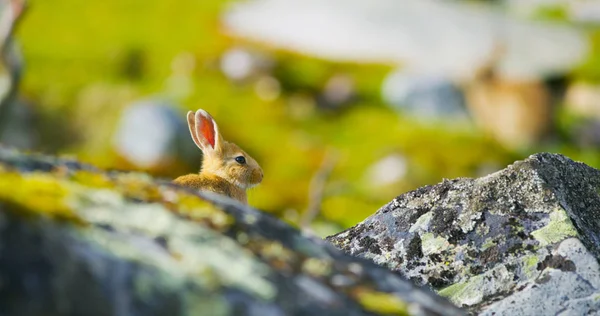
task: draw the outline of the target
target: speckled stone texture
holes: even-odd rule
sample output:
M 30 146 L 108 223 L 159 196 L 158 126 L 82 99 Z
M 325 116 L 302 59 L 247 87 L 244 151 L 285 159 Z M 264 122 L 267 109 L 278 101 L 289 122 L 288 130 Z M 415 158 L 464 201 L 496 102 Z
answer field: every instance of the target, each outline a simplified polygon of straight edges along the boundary
M 418 288 L 395 273 L 366 260 L 347 255 L 320 239 L 304 235 L 286 224 L 259 211 L 215 195 L 206 195 L 176 187 L 167 182 L 159 182 L 144 174 L 115 172 L 107 173 L 74 161 L 39 155 L 27 155 L 0 147 L 0 315 L 242 315 L 265 316 L 292 315 L 461 315 L 465 313 L 431 291 Z
M 420 285 L 427 285 L 460 306 L 475 314 L 488 315 L 582 315 L 600 313 L 600 271 L 597 260 L 600 254 L 600 171 L 557 154 L 541 153 L 515 163 L 500 171 L 482 178 L 446 180 L 436 185 L 423 187 L 399 196 L 355 227 L 326 239 L 351 255 L 370 259 L 381 265 L 397 271 Z

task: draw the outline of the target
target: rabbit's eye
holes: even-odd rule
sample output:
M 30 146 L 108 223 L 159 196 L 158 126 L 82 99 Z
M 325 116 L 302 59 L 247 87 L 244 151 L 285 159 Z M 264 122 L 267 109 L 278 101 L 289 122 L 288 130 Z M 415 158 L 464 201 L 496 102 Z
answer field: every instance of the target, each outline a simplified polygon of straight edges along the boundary
M 245 164 L 246 162 L 246 160 L 244 156 L 237 156 L 236 158 L 235 156 L 235 161 L 240 164 Z

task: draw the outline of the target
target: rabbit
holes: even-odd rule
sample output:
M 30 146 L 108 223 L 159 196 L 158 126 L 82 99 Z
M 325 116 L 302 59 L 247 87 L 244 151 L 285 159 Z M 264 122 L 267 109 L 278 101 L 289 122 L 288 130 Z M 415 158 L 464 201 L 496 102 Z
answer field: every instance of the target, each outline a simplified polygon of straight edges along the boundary
M 549 91 L 540 79 L 518 80 L 504 77 L 495 69 L 507 52 L 506 44 L 502 41 L 498 41 L 495 45 L 493 50 L 487 60 L 476 70 L 472 80 L 463 84 L 468 109 L 477 124 L 484 130 L 489 133 L 501 143 L 510 148 L 516 149 L 525 148 L 533 145 L 548 137 L 552 128 L 554 113 Z
M 202 150 L 203 154 L 201 170 L 198 174 L 190 174 L 179 177 L 172 181 L 176 184 L 195 189 L 209 191 L 229 197 L 247 205 L 247 197 L 246 190 L 259 184 L 263 178 L 263 171 L 257 162 L 239 147 L 233 143 L 225 141 L 219 132 L 218 126 L 210 114 L 200 108 L 195 113 L 190 110 L 187 114 L 188 125 L 194 143 Z

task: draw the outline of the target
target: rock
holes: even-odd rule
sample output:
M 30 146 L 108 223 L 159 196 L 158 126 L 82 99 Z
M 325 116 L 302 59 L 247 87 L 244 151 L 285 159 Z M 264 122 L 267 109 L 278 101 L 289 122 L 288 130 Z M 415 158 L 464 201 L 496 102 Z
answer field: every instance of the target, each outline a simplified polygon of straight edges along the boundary
M 271 216 L 220 196 L 190 191 L 167 182 L 156 181 L 141 173 L 106 173 L 76 161 L 36 155 L 26 155 L 0 147 L 0 308 L 0 315 L 262 315 L 465 315 L 461 310 L 426 289 L 421 289 L 392 272 L 371 262 L 344 254 L 324 241 L 304 234 Z
M 530 79 L 568 71 L 579 63 L 587 52 L 586 37 L 577 30 L 567 26 L 528 21 L 511 17 L 487 7 L 467 4 L 453 1 L 419 0 L 377 0 L 368 2 L 357 0 L 334 0 L 325 2 L 317 0 L 259 0 L 236 2 L 224 16 L 223 23 L 228 32 L 236 36 L 298 52 L 338 61 L 392 63 L 409 67 L 423 73 L 433 73 L 463 80 L 483 64 L 498 40 L 506 44 L 507 52 L 498 69 L 503 77 L 515 79 Z
M 350 254 L 373 261 L 398 272 L 420 285 L 427 285 L 459 306 L 467 307 L 471 312 L 482 315 L 576 315 L 593 314 L 600 310 L 600 272 L 598 264 L 600 251 L 600 171 L 557 154 L 542 153 L 534 155 L 493 174 L 477 179 L 460 178 L 421 188 L 401 195 L 353 228 L 327 238 L 330 242 Z
M 140 168 L 149 169 L 169 162 L 179 158 L 183 161 L 193 161 L 200 162 L 199 150 L 194 145 L 191 140 L 187 125 L 183 116 L 175 110 L 175 104 L 159 99 L 148 99 L 135 102 L 126 107 L 121 116 L 113 141 L 115 150 L 129 162 Z
M 384 100 L 395 108 L 404 113 L 426 120 L 440 121 L 440 119 L 459 120 L 464 120 L 468 119 L 468 115 L 463 94 L 459 87 L 448 78 L 436 75 L 429 75 L 400 69 L 387 76 L 382 86 L 382 96 Z

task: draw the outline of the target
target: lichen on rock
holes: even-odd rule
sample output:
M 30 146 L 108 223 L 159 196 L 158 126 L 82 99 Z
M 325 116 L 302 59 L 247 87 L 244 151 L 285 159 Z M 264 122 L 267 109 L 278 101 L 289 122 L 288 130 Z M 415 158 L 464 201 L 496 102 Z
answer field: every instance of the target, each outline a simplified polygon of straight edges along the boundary
M 350 254 L 370 259 L 383 266 L 398 271 L 418 284 L 428 286 L 460 306 L 466 307 L 472 312 L 488 315 L 537 315 L 559 313 L 583 314 L 600 309 L 599 294 L 600 271 L 597 262 L 600 257 L 600 204 L 600 171 L 557 154 L 541 153 L 517 162 L 498 172 L 478 179 L 460 178 L 421 188 L 401 195 L 353 228 L 327 238 L 331 243 Z
M 191 191 L 140 173 L 105 172 L 76 161 L 23 153 L 0 147 L 0 315 L 82 315 L 257 315 L 461 315 L 465 314 L 449 302 L 430 291 L 418 288 L 396 274 L 365 260 L 346 255 L 320 239 L 305 235 L 271 216 L 217 195 Z

